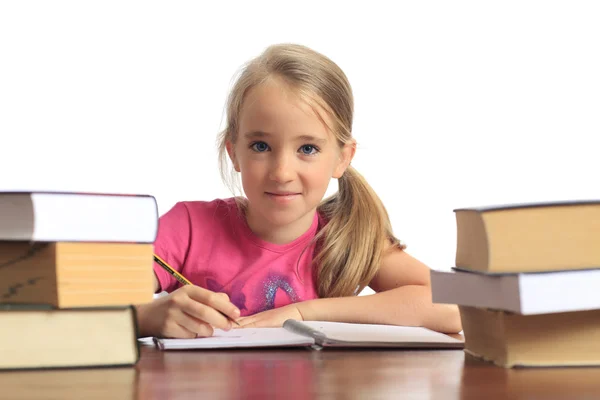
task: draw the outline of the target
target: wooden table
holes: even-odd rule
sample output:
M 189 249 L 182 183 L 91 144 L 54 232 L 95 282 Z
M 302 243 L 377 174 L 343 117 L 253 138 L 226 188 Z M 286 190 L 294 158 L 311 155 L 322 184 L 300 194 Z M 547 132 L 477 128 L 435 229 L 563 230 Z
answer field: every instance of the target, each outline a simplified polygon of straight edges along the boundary
M 92 369 L 56 371 L 13 372 L 0 373 L 0 399 L 70 398 L 91 399 L 310 399 L 467 399 L 485 400 L 506 399 L 600 399 L 600 368 L 579 368 L 506 370 L 466 357 L 463 350 L 416 351 L 327 350 L 317 351 L 299 349 L 160 352 L 150 347 L 143 347 L 141 360 L 135 368 Z

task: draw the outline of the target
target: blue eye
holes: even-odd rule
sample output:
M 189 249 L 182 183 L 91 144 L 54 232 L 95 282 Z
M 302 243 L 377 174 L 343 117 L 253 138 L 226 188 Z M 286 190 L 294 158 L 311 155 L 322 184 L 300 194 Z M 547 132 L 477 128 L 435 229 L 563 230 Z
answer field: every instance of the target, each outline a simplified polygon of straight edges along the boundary
M 264 142 L 256 142 L 251 145 L 251 147 L 252 149 L 257 152 L 264 152 L 268 150 L 269 148 L 269 146 Z
M 316 154 L 319 150 L 313 145 L 303 145 L 299 150 L 305 155 L 312 155 Z

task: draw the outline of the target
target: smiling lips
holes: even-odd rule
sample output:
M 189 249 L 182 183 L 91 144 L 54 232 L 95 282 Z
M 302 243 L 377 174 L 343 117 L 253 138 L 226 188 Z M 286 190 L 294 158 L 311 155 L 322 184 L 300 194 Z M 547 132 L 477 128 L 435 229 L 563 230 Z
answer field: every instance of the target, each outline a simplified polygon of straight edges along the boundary
M 289 192 L 285 191 L 287 192 L 265 192 L 269 198 L 279 203 L 286 203 L 291 201 L 300 196 L 300 193 L 294 192 Z

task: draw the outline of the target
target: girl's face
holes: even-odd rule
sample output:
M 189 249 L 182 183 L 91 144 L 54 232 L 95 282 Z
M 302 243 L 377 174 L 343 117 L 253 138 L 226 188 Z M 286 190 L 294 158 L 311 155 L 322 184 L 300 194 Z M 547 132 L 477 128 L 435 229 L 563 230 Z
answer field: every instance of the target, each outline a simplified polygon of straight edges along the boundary
M 340 178 L 353 157 L 355 148 L 354 141 L 342 148 L 322 120 L 329 122 L 326 112 L 319 117 L 310 105 L 301 99 L 284 83 L 274 78 L 250 90 L 243 102 L 236 144 L 227 143 L 227 149 L 237 171 L 241 172 L 243 189 L 249 201 L 248 212 L 254 221 L 260 221 L 264 228 L 282 227 L 293 224 L 306 229 L 310 226 L 316 208 L 323 198 L 331 178 Z

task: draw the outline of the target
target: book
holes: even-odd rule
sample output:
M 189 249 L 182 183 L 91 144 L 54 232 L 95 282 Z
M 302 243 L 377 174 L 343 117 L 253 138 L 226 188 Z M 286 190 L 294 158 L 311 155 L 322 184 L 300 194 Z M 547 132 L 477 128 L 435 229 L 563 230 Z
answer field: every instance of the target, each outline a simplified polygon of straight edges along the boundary
M 56 309 L 43 305 L 5 305 L 0 306 L 0 369 L 27 369 L 122 366 L 133 366 L 139 359 L 139 346 L 137 342 L 138 329 L 135 310 L 132 306 L 122 307 L 114 307 L 66 309 Z
M 431 270 L 432 302 L 454 304 L 500 310 L 526 315 L 600 309 L 600 269 L 590 270 L 566 271 L 557 272 L 492 275 L 473 272 L 455 271 L 450 272 Z
M 529 272 L 586 269 L 600 268 L 600 200 L 519 204 L 501 206 L 455 209 L 457 235 L 456 268 L 493 273 Z
M 149 195 L 136 195 L 68 192 L 0 192 L 0 240 L 53 242 L 72 241 L 153 243 L 157 235 L 158 223 L 158 210 L 155 198 Z
M 213 337 L 190 339 L 175 339 L 153 338 L 155 344 L 161 350 L 206 349 L 271 347 L 309 347 L 318 349 L 326 347 L 336 347 L 351 348 L 355 347 L 370 348 L 398 348 L 413 349 L 417 348 L 440 349 L 462 349 L 464 345 L 463 341 L 451 337 L 422 327 L 413 327 L 367 324 L 357 324 L 332 322 L 287 320 L 281 328 L 241 328 L 228 331 L 215 330 Z
M 459 306 L 465 339 L 465 352 L 477 358 L 508 368 L 519 366 L 523 367 L 596 366 L 600 365 L 600 310 L 591 310 L 572 312 L 532 315 L 523 315 L 494 310 L 465 306 Z
M 106 400 L 104 399 L 135 400 L 141 398 L 137 392 L 139 373 L 136 368 L 122 367 L 114 368 L 94 368 L 39 370 L 15 371 L 3 371 L 0 375 L 0 386 L 2 390 L 1 398 L 16 400 L 59 399 L 84 399 L 88 400 L 97 399 Z
M 15 303 L 48 304 L 61 308 L 138 304 L 147 303 L 153 300 L 153 244 L 71 242 L 39 243 L 0 241 L 0 303 Z

